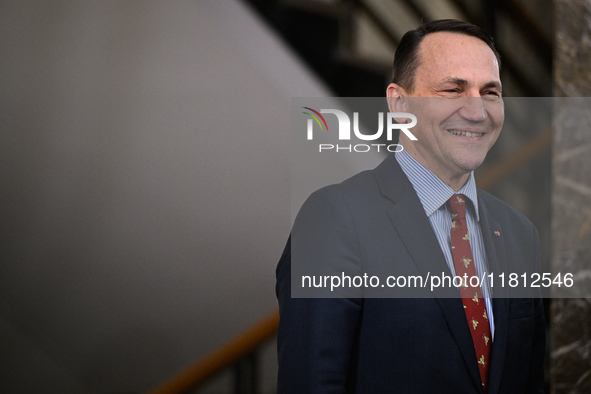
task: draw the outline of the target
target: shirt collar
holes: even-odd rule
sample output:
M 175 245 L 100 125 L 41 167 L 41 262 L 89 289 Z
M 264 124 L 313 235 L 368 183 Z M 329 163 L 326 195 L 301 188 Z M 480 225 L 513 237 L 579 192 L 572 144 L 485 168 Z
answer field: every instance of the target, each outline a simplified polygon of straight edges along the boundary
M 425 167 L 417 161 L 405 151 L 395 152 L 395 157 L 403 171 L 413 186 L 428 217 L 430 216 L 443 205 L 455 194 L 463 194 L 471 201 L 474 208 L 476 220 L 479 221 L 479 214 L 477 196 L 477 190 L 473 170 L 470 174 L 468 181 L 457 193 Z

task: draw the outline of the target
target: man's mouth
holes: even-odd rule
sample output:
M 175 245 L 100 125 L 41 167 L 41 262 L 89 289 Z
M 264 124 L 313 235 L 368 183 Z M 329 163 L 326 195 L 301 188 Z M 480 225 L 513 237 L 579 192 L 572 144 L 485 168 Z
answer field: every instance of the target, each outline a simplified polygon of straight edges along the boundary
M 480 137 L 484 135 L 484 133 L 478 133 L 474 132 L 457 130 L 453 129 L 448 129 L 447 131 L 454 135 L 470 137 Z

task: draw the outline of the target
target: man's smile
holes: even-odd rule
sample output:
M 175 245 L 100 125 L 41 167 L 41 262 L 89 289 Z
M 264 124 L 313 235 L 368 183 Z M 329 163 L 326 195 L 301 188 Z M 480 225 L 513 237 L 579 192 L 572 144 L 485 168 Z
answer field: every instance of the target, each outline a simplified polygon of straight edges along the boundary
M 452 129 L 448 129 L 447 131 L 453 135 L 462 136 L 473 138 L 476 137 L 480 137 L 484 136 L 485 132 L 474 132 L 462 130 Z

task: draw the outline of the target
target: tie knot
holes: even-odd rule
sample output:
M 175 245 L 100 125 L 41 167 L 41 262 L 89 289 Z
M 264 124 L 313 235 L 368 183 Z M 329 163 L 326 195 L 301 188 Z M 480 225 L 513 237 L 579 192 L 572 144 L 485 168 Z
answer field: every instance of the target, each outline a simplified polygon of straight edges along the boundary
M 447 205 L 449 210 L 452 215 L 452 219 L 465 219 L 466 215 L 466 205 L 467 197 L 462 194 L 454 194 L 448 201 Z

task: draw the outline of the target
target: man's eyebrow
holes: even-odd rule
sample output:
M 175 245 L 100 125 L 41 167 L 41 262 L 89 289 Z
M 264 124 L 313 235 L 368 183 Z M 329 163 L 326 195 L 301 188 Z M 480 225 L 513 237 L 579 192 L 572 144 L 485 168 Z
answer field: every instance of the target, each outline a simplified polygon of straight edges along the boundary
M 468 81 L 460 78 L 459 78 L 450 77 L 446 78 L 436 85 L 454 84 L 457 85 L 467 85 L 468 83 Z
M 494 88 L 501 90 L 502 90 L 502 86 L 500 83 L 500 82 L 495 81 L 491 81 L 483 86 L 483 89 Z
M 438 87 L 442 87 L 440 86 L 447 84 L 452 84 L 461 86 L 465 86 L 468 85 L 468 81 L 464 79 L 452 77 L 448 77 L 450 78 L 446 78 L 437 84 Z M 502 85 L 497 81 L 491 81 L 482 86 L 482 89 L 495 88 L 500 90 L 502 89 Z

